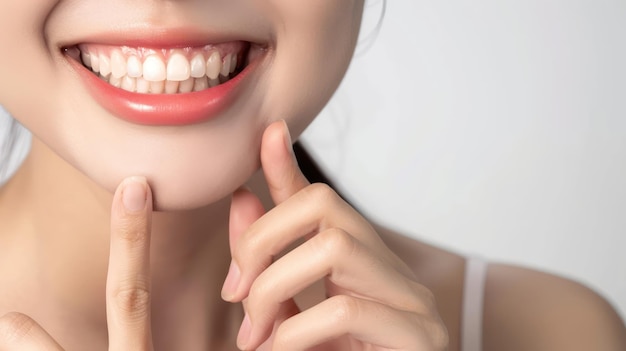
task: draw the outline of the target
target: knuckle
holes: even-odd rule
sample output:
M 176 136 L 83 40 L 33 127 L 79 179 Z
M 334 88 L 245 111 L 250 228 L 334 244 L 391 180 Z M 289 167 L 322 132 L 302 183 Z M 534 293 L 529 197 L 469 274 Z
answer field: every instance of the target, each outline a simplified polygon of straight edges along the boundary
M 410 287 L 414 294 L 409 306 L 405 307 L 408 311 L 412 311 L 416 313 L 432 315 L 430 314 L 437 314 L 437 304 L 435 294 L 429 289 L 423 285 L 419 283 L 412 280 L 409 280 Z
M 427 306 L 431 308 L 436 308 L 436 303 L 437 305 L 435 294 L 429 289 L 422 285 L 420 285 L 421 287 L 421 292 L 423 300 L 426 301 Z
M 429 334 L 431 337 L 431 343 L 435 350 L 447 350 L 449 343 L 449 336 L 448 331 L 444 324 L 440 321 L 433 321 L 430 325 L 429 330 Z
M 324 204 L 335 201 L 337 197 L 336 192 L 328 185 L 324 183 L 315 183 L 305 188 L 307 196 L 312 198 L 315 203 Z
M 330 319 L 337 327 L 359 319 L 360 311 L 361 309 L 358 301 L 355 299 L 345 295 L 337 295 L 332 297 L 328 300 L 330 303 L 333 311 Z
M 350 269 L 346 269 L 346 258 L 357 256 L 361 248 L 360 244 L 357 240 L 344 230 L 337 228 L 331 228 L 319 233 L 313 246 L 314 253 L 320 261 L 325 262 L 324 265 L 328 265 L 330 271 L 329 279 L 333 282 L 339 282 L 346 278 L 351 274 Z
M 449 342 L 449 334 L 446 326 L 438 315 L 434 316 L 419 314 L 411 314 L 416 330 L 421 331 L 415 334 L 420 343 L 425 345 L 430 350 L 434 350 L 439 351 L 448 350 Z
M 438 315 L 438 311 L 436 298 L 434 293 L 426 287 L 422 286 L 422 293 L 421 291 L 422 297 L 423 305 L 421 305 L 425 307 L 425 313 L 429 313 L 431 315 Z
M 275 333 L 272 344 L 272 350 L 287 350 L 292 349 L 296 341 L 289 333 L 290 330 L 289 325 L 289 319 L 279 325 Z
M 135 318 L 140 319 L 149 315 L 150 307 L 150 301 L 151 299 L 150 292 L 146 287 L 139 285 L 127 288 L 118 289 L 113 296 L 113 299 L 117 308 L 123 312 L 132 319 Z
M 255 222 L 241 237 L 237 242 L 237 244 L 232 247 L 232 257 L 239 262 L 247 262 L 249 257 L 257 257 L 259 256 L 253 253 L 260 252 L 263 245 L 261 238 L 264 236 L 259 234 L 261 230 L 260 226 Z
M 343 230 L 338 228 L 331 228 L 318 234 L 319 238 L 318 242 L 321 247 L 321 250 L 330 258 L 335 258 L 341 255 L 351 255 L 357 248 L 357 244 L 354 238 L 350 234 Z
M 35 321 L 29 317 L 21 313 L 15 312 L 10 312 L 0 318 L 0 340 L 4 340 L 11 343 L 15 343 L 26 338 L 37 325 Z
M 260 279 L 256 279 L 250 288 L 248 295 L 248 307 L 251 308 L 251 306 L 257 306 L 257 301 L 268 303 L 266 301 L 273 300 L 272 297 L 280 295 L 280 293 L 276 291 L 276 287 L 266 283 Z

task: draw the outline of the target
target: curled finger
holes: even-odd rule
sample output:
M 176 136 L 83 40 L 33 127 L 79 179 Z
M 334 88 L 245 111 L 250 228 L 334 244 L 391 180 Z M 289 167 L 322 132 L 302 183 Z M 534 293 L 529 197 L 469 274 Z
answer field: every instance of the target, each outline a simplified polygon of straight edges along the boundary
M 247 310 L 253 326 L 251 346 L 255 346 L 268 335 L 276 315 L 284 302 L 288 301 L 305 289 L 321 279 L 327 279 L 326 289 L 329 295 L 348 294 L 370 300 L 382 302 L 396 309 L 417 313 L 430 314 L 435 308 L 432 300 L 424 287 L 406 277 L 392 266 L 380 258 L 366 246 L 341 229 L 334 228 L 322 232 L 273 263 L 252 284 L 247 301 Z
M 292 351 L 305 350 L 347 336 L 362 343 L 390 350 L 413 351 L 434 350 L 438 351 L 446 349 L 448 342 L 447 330 L 440 320 L 426 316 L 405 311 L 397 310 L 387 305 L 346 295 L 338 295 L 326 300 L 319 304 L 287 320 L 280 325 L 273 340 L 273 350 L 287 350 Z

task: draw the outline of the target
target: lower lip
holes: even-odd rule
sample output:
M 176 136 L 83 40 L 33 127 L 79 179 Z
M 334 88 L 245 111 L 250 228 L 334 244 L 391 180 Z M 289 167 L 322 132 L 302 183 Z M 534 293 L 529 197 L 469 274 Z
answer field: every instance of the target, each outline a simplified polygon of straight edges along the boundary
M 83 80 L 88 90 L 95 100 L 108 111 L 120 118 L 136 124 L 153 125 L 186 125 L 204 122 L 215 118 L 235 100 L 245 78 L 256 65 L 257 60 L 251 63 L 241 72 L 227 82 L 205 90 L 196 92 L 175 94 L 144 94 L 129 92 L 111 85 L 101 79 L 74 59 L 68 58 Z

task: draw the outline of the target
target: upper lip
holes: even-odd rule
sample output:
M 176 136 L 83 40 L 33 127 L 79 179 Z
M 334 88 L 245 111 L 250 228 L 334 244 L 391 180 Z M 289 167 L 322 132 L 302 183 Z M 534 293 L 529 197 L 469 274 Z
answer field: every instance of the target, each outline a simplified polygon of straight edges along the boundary
M 210 44 L 216 44 L 234 41 L 244 41 L 263 46 L 267 45 L 257 38 L 253 38 L 249 36 L 240 34 L 229 34 L 213 32 L 186 27 L 162 28 L 152 28 L 148 29 L 143 26 L 138 29 L 131 31 L 104 31 L 93 34 L 84 35 L 78 38 L 63 41 L 59 43 L 59 48 L 65 48 L 74 46 L 84 43 L 95 43 L 107 45 L 114 45 L 136 47 L 170 48 L 203 46 Z
M 121 45 L 135 47 L 144 47 L 167 48 L 186 47 L 201 46 L 209 44 L 216 44 L 234 41 L 248 41 L 238 38 L 219 36 L 179 29 L 161 29 L 150 32 L 145 35 L 139 35 L 136 33 L 131 34 L 111 33 L 103 33 L 82 38 L 69 43 L 64 43 L 59 46 L 64 47 L 68 47 L 83 43 L 95 43 L 107 45 Z

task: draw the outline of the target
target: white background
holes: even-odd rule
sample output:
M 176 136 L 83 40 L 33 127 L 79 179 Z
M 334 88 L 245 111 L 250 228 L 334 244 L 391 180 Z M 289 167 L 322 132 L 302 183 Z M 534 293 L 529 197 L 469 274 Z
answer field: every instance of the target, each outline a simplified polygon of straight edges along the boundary
M 302 138 L 347 196 L 371 217 L 407 234 L 464 254 L 477 254 L 493 260 L 514 262 L 572 277 L 597 289 L 626 315 L 626 0 L 447 0 L 390 0 L 383 27 L 373 47 L 354 61 L 347 78 L 334 100 Z
M 373 47 L 354 61 L 347 78 L 332 103 L 302 138 L 350 199 L 374 219 L 410 235 L 464 254 L 478 254 L 490 259 L 519 263 L 572 277 L 596 288 L 626 315 L 626 0 L 447 0 L 390 0 L 384 25 Z M 378 8 L 368 9 L 368 19 L 378 15 Z

